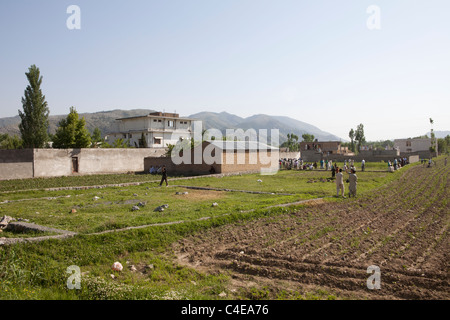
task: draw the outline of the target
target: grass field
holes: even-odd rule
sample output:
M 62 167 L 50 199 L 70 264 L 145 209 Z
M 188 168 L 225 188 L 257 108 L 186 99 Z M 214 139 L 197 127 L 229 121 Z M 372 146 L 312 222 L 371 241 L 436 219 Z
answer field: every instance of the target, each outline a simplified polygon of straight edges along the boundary
M 346 298 L 346 295 L 321 286 L 311 289 L 275 290 L 263 280 L 254 286 L 240 286 L 232 288 L 234 268 L 222 268 L 202 269 L 192 263 L 200 253 L 194 248 L 222 240 L 235 232 L 223 233 L 223 228 L 241 229 L 252 223 L 261 223 L 273 226 L 274 235 L 283 227 L 283 235 L 292 233 L 296 226 L 285 224 L 286 219 L 299 214 L 305 226 L 319 219 L 322 223 L 313 229 L 296 230 L 295 240 L 305 243 L 321 241 L 332 233 L 336 239 L 342 236 L 340 214 L 324 213 L 323 205 L 342 206 L 382 194 L 414 168 L 426 170 L 419 165 L 411 165 L 391 174 L 382 168 L 387 164 L 367 164 L 367 172 L 358 172 L 358 199 L 335 198 L 335 184 L 326 180 L 332 173 L 324 171 L 307 171 L 283 170 L 274 175 L 249 174 L 224 177 L 201 177 L 185 180 L 169 180 L 170 187 L 159 187 L 153 176 L 145 175 L 117 175 L 24 180 L 0 182 L 0 216 L 7 215 L 17 218 L 28 219 L 31 223 L 76 232 L 75 236 L 64 239 L 50 239 L 38 242 L 25 242 L 0 246 L 0 299 L 238 299 L 313 299 Z M 67 285 L 67 268 L 73 265 L 80 267 L 82 278 L 81 290 L 68 290 Z M 124 183 L 141 182 L 143 184 L 120 187 L 48 191 L 43 188 L 88 186 Z M 267 235 L 245 240 L 264 244 L 269 247 L 287 239 L 279 234 L 279 238 Z M 26 234 L 4 231 L 0 236 L 6 239 L 42 236 L 38 233 Z M 364 238 L 356 238 L 343 246 L 342 250 L 359 247 Z M 111 270 L 111 266 L 117 260 L 125 267 L 121 272 Z M 319 198 L 325 200 L 308 204 L 294 204 L 300 201 Z M 167 203 L 169 207 L 160 213 L 154 209 Z M 187 187 L 211 188 L 211 190 L 200 190 Z M 235 248 L 242 244 L 236 236 Z M 140 203 L 139 210 L 133 211 L 132 207 Z M 192 256 L 187 262 L 183 252 Z M 234 191 L 221 191 L 217 189 L 229 189 Z M 129 227 L 143 227 L 132 229 L 123 229 Z

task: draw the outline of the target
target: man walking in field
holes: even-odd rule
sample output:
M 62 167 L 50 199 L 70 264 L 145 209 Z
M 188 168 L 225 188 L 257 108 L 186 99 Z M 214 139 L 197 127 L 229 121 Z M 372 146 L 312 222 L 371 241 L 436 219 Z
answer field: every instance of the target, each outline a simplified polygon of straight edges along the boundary
M 349 197 L 353 196 L 356 197 L 357 185 L 357 177 L 353 168 L 351 171 L 351 173 L 349 176 Z
M 344 184 L 343 177 L 342 169 L 339 169 L 339 171 L 336 175 L 336 181 L 337 197 L 339 197 L 339 192 L 341 191 L 343 199 L 344 198 L 345 198 L 344 194 L 345 190 Z
M 165 165 L 164 164 L 161 171 L 162 175 L 162 178 L 160 184 L 161 187 L 164 180 L 166 182 L 166 186 L 168 186 L 167 175 L 167 173 Z

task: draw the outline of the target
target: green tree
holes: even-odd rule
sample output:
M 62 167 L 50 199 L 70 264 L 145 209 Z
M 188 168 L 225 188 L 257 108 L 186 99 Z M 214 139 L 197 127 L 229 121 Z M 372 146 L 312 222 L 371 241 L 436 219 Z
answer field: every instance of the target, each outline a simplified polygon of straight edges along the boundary
M 78 114 L 75 108 L 71 106 L 69 115 L 64 119 L 60 120 L 58 127 L 54 136 L 53 147 L 56 148 L 88 148 L 91 144 L 91 138 L 89 133 L 86 127 L 86 122 L 83 116 L 80 120 Z
M 86 127 L 86 122 L 84 117 L 82 117 L 82 118 L 78 120 L 76 128 L 75 139 L 75 148 L 87 148 L 91 146 L 91 137 L 89 132 Z
M 450 150 L 450 135 L 448 135 L 444 138 L 438 138 L 437 141 L 438 146 L 438 150 L 440 154 L 448 154 Z
M 298 151 L 299 147 L 298 142 L 299 137 L 296 135 L 292 133 L 291 134 L 287 134 L 288 139 L 287 144 L 287 148 L 288 146 L 289 150 L 294 152 Z
M 354 146 L 355 132 L 353 128 L 352 128 L 349 133 L 349 137 L 351 140 L 350 148 L 352 152 L 355 152 L 355 144 Z
M 359 124 L 355 132 L 355 140 L 357 143 L 357 150 L 359 151 L 361 147 L 362 144 L 365 143 L 364 126 L 363 124 Z
M 303 134 L 302 135 L 303 141 L 306 142 L 313 142 L 315 137 L 313 137 L 315 136 L 307 133 Z
M 23 112 L 19 110 L 19 114 L 21 121 L 19 128 L 25 148 L 43 148 L 49 140 L 47 130 L 48 132 L 48 124 L 49 110 L 47 103 L 40 87 L 42 83 L 42 77 L 38 68 L 33 64 L 29 69 L 28 73 L 25 73 L 29 83 L 25 90 L 24 95 L 22 98 Z
M 167 147 L 166 156 L 170 157 L 171 156 L 174 149 L 175 149 L 176 145 L 172 144 L 167 144 Z
M 7 134 L 0 134 L 0 149 L 21 149 L 23 146 L 23 142 L 22 140 L 18 135 L 10 136 Z
M 97 127 L 96 127 L 93 132 L 92 136 L 91 137 L 92 146 L 95 147 L 97 143 L 103 142 L 102 141 L 102 135 L 101 130 Z
M 128 148 L 130 147 L 129 142 L 129 140 L 125 140 L 121 138 L 115 140 L 112 146 L 114 148 Z
M 147 140 L 145 137 L 144 132 L 143 134 L 142 132 L 141 137 L 139 140 L 139 147 L 142 148 L 146 148 L 148 147 Z

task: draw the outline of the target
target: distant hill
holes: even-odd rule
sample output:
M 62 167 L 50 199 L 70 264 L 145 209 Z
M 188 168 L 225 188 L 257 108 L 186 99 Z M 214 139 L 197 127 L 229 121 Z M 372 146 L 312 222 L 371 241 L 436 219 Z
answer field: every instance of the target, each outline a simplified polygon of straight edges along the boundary
M 244 118 L 225 112 L 218 113 L 212 112 L 202 112 L 188 116 L 191 118 L 202 120 L 204 129 L 216 128 L 226 134 L 225 129 L 236 129 L 240 128 L 244 130 L 254 129 L 258 132 L 259 129 L 267 129 L 270 136 L 270 129 L 279 129 L 280 137 L 280 143 L 287 140 L 287 134 L 294 133 L 302 140 L 301 135 L 305 133 L 313 134 L 318 140 L 340 140 L 342 139 L 330 133 L 323 131 L 316 127 L 307 123 L 291 118 L 284 116 L 271 116 L 263 114 L 259 114 Z M 79 116 L 85 118 L 87 129 L 92 133 L 97 126 L 104 135 L 110 132 L 114 129 L 117 118 L 138 116 L 142 116 L 155 111 L 148 109 L 134 109 L 132 110 L 118 110 L 104 111 L 92 113 L 80 113 Z M 20 135 L 18 127 L 20 120 L 19 116 L 14 117 L 0 118 L 0 133 L 7 133 L 11 135 L 15 134 Z M 51 115 L 49 118 L 49 132 L 54 134 L 58 125 L 59 121 L 68 116 L 67 115 Z
M 196 114 L 190 115 L 189 118 L 193 118 L 195 119 L 202 120 L 204 129 L 208 129 L 215 128 L 220 130 L 228 128 L 234 128 L 245 119 L 226 112 L 217 113 L 211 112 L 201 112 Z
M 444 138 L 448 135 L 450 135 L 450 131 L 434 131 L 434 133 L 437 139 L 438 138 Z M 429 133 L 425 134 L 429 137 L 431 136 L 431 132 L 427 132 Z
M 327 132 L 307 123 L 291 118 L 284 116 L 273 116 L 262 114 L 254 115 L 246 118 L 242 118 L 225 112 L 220 113 L 208 112 L 201 112 L 188 117 L 198 119 L 203 121 L 205 129 L 214 128 L 220 130 L 225 134 L 225 129 L 235 129 L 240 128 L 244 130 L 254 129 L 258 132 L 259 129 L 279 129 L 280 139 L 280 143 L 287 140 L 287 134 L 293 133 L 297 135 L 300 141 L 302 140 L 301 136 L 305 133 L 313 134 L 317 140 L 336 140 L 338 141 L 343 140 L 337 136 Z M 270 131 L 267 132 L 270 136 Z

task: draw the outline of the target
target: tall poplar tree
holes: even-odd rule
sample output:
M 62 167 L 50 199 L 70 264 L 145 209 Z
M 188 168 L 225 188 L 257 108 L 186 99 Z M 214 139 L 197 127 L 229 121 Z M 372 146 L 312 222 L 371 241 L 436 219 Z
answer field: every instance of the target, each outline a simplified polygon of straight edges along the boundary
M 25 90 L 24 95 L 22 98 L 23 112 L 19 110 L 19 115 L 21 119 L 21 123 L 19 125 L 19 129 L 21 133 L 24 148 L 43 148 L 49 140 L 48 132 L 48 124 L 49 110 L 47 103 L 40 87 L 42 83 L 42 77 L 38 68 L 33 64 L 29 69 L 28 73 L 25 73 L 29 83 Z
M 354 152 L 355 152 L 355 144 L 354 146 L 355 132 L 353 128 L 352 128 L 349 133 L 349 137 L 351 140 L 351 151 Z
M 357 141 L 357 150 L 360 151 L 361 149 L 361 145 L 366 142 L 365 137 L 364 130 L 364 126 L 363 124 L 359 124 L 355 132 L 355 141 Z

